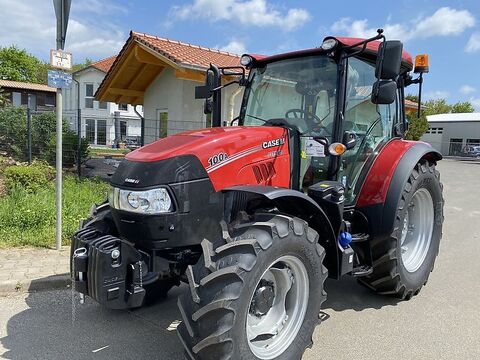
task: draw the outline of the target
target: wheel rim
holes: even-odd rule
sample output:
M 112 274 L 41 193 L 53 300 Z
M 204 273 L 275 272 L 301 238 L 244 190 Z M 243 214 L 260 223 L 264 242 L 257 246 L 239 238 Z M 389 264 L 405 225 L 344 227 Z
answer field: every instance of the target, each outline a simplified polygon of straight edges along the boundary
M 251 298 L 246 323 L 246 330 L 249 347 L 255 356 L 261 359 L 273 359 L 279 356 L 289 347 L 296 337 L 303 323 L 309 299 L 309 280 L 307 270 L 301 260 L 294 256 L 288 255 L 281 257 L 269 266 L 260 279 Z
M 409 272 L 414 272 L 420 268 L 424 261 L 428 252 L 430 245 L 433 231 L 434 217 L 434 210 L 432 197 L 429 191 L 422 187 L 415 192 L 408 206 L 404 219 L 401 237 L 401 247 L 402 261 L 405 269 Z

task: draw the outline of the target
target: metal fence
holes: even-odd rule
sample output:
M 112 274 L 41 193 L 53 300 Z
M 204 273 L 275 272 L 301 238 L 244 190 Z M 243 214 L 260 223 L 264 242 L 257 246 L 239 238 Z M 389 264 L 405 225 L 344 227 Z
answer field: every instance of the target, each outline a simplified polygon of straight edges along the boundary
M 142 120 L 138 117 L 92 116 L 82 116 L 79 123 L 77 111 L 64 112 L 63 159 L 64 168 L 81 176 L 92 176 L 109 177 L 115 170 L 125 154 L 143 145 L 167 136 L 182 132 L 212 126 L 208 118 L 197 121 L 179 121 L 168 119 L 168 114 L 160 113 L 157 119 L 146 118 Z M 30 162 L 36 159 L 55 165 L 55 114 L 51 112 L 30 111 L 23 108 L 12 109 L 6 110 L 0 110 L 0 155 L 22 162 Z M 442 142 L 430 141 L 431 145 L 438 150 L 445 156 L 457 157 L 464 159 L 480 159 L 480 139 L 450 139 Z

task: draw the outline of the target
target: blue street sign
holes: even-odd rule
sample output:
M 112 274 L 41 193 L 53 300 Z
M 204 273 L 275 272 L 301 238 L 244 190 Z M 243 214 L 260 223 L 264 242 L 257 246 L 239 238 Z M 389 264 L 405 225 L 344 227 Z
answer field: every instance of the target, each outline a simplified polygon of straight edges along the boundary
M 48 70 L 48 86 L 55 88 L 63 88 L 61 89 L 69 88 L 71 87 L 72 79 L 72 74 L 61 71 L 53 70 Z

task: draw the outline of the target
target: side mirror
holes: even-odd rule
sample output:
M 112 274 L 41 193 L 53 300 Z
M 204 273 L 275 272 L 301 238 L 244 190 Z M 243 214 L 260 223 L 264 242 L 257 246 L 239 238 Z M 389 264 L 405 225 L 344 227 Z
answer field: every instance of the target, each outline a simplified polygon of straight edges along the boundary
M 342 142 L 345 146 L 347 150 L 353 149 L 356 146 L 357 138 L 356 134 L 354 132 L 346 131 L 345 130 L 343 137 Z
M 392 80 L 377 80 L 373 85 L 372 93 L 371 98 L 372 103 L 377 104 L 389 104 L 393 103 L 396 97 L 397 83 Z
M 382 42 L 379 46 L 375 74 L 376 78 L 384 80 L 388 79 L 395 80 L 399 76 L 400 72 L 402 58 L 403 46 L 402 42 L 397 40 L 393 40 L 391 41 L 386 41 Z

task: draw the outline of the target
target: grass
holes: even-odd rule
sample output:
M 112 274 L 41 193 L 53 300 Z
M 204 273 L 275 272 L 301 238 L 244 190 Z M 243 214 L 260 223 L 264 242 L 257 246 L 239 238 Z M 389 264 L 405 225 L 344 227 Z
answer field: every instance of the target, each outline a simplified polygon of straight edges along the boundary
M 131 151 L 128 149 L 124 149 L 104 148 L 89 148 L 89 155 L 92 156 L 102 156 L 107 154 L 108 155 L 125 155 Z
M 55 243 L 55 192 L 53 184 L 49 184 L 35 193 L 28 193 L 20 188 L 8 195 L 0 198 L 0 248 L 28 246 L 43 247 L 53 247 Z M 62 243 L 65 245 L 69 244 L 71 236 L 78 229 L 79 221 L 88 216 L 89 209 L 93 203 L 99 204 L 105 200 L 108 184 L 100 180 L 81 179 L 71 176 L 65 176 L 63 190 L 63 220 Z

